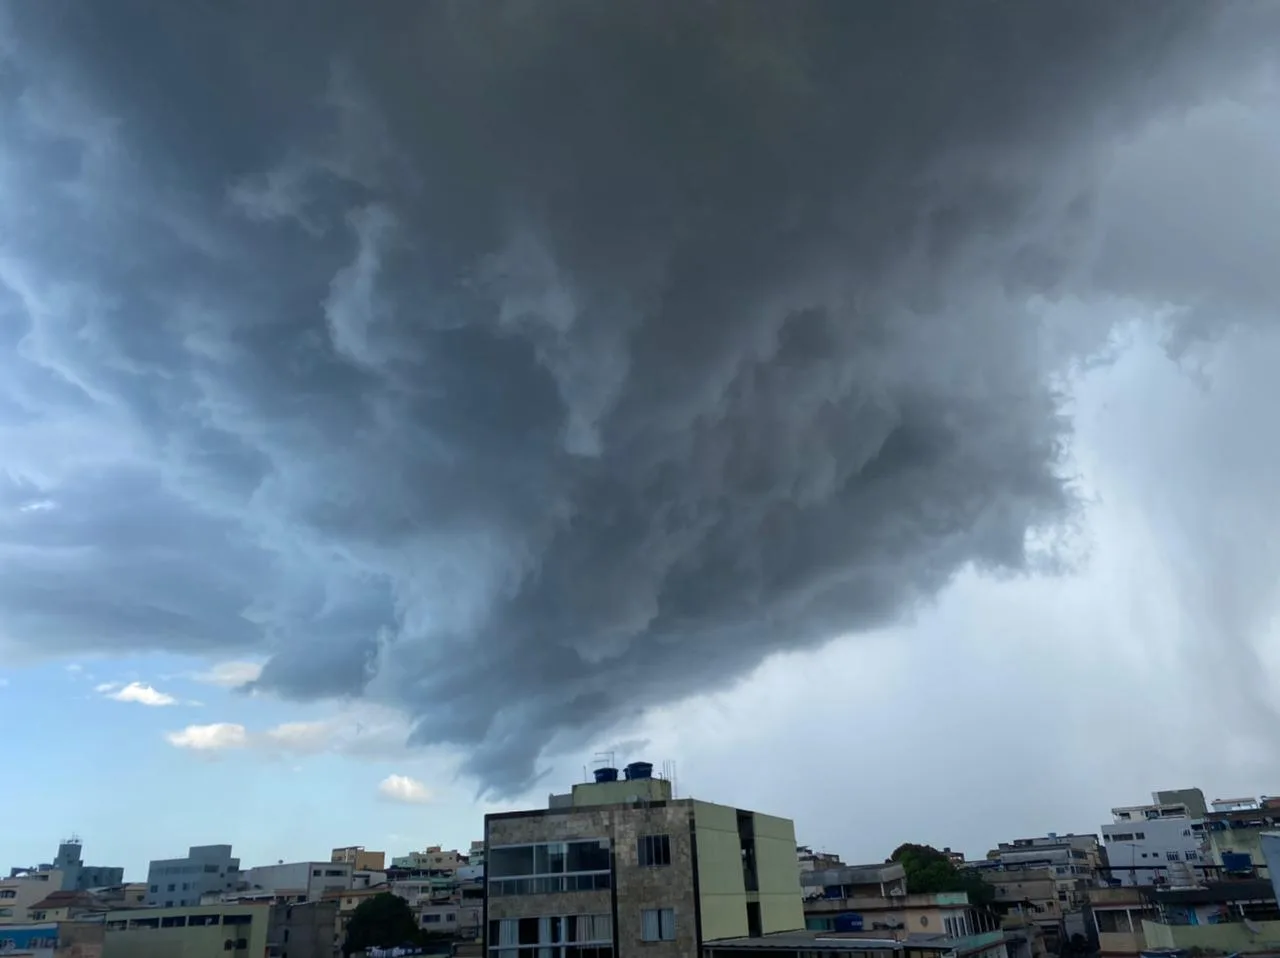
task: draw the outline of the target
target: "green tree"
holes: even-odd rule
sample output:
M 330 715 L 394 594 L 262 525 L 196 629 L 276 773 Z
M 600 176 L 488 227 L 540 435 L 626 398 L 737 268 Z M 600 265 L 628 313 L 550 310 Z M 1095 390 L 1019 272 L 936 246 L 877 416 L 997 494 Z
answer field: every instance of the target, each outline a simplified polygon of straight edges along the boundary
M 911 894 L 932 894 L 950 892 L 966 892 L 972 905 L 986 906 L 994 902 L 994 889 L 975 874 L 957 868 L 947 855 L 931 846 L 904 842 L 892 854 L 890 860 L 902 864 L 906 873 L 907 892 Z
M 343 954 L 349 957 L 372 947 L 393 947 L 408 943 L 416 944 L 420 942 L 419 930 L 413 912 L 405 899 L 390 893 L 381 893 L 362 902 L 355 910 L 347 926 Z

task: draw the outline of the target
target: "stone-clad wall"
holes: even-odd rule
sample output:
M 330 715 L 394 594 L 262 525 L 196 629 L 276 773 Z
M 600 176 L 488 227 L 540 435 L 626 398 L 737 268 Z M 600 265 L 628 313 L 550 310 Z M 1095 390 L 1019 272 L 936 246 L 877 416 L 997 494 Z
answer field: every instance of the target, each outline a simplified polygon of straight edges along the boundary
M 588 811 L 489 819 L 487 823 L 488 841 L 491 846 L 525 844 L 586 839 L 612 839 L 610 817 L 605 811 L 592 809 Z M 606 890 L 596 890 L 534 895 L 488 897 L 488 919 L 587 914 L 606 914 L 612 912 L 611 893 Z
M 488 840 L 491 846 L 586 839 L 609 839 L 614 856 L 614 891 L 571 892 L 545 895 L 489 897 L 488 919 L 612 912 L 612 898 L 616 893 L 615 934 L 618 958 L 697 958 L 697 928 L 691 821 L 692 804 L 674 801 L 663 806 L 621 806 L 581 807 L 573 811 L 505 818 L 497 817 L 487 820 Z M 670 942 L 642 942 L 641 937 L 641 911 L 647 908 L 674 908 L 676 939 Z M 668 834 L 672 856 L 670 866 L 642 867 L 638 864 L 638 839 L 642 836 Z
M 676 803 L 657 808 L 629 808 L 618 813 L 615 820 L 615 883 L 617 890 L 616 934 L 619 945 L 618 958 L 696 958 L 698 951 L 691 820 L 691 803 Z M 674 908 L 676 940 L 669 942 L 643 942 L 641 938 L 641 911 L 647 908 Z M 641 836 L 668 834 L 670 841 L 671 865 L 658 867 L 640 866 L 638 862 L 638 840 Z

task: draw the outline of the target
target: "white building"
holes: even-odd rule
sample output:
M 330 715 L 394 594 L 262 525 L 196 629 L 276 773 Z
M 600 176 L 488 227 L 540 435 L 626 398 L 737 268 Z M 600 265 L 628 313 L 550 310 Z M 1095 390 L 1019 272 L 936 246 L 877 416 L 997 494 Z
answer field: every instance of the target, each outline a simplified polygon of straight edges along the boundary
M 326 892 L 347 890 L 353 888 L 353 864 L 325 861 L 321 862 L 299 862 L 253 867 L 243 873 L 244 881 L 240 887 L 248 894 L 269 893 L 276 896 L 308 901 L 319 901 Z
M 200 905 L 202 895 L 224 893 L 235 888 L 240 879 L 239 860 L 231 856 L 232 845 L 212 845 L 208 846 L 191 846 L 185 859 L 151 860 L 148 871 L 146 905 L 150 907 L 182 907 Z
M 1196 801 L 1193 794 L 1199 790 L 1185 790 L 1177 792 L 1155 792 L 1152 804 L 1112 808 L 1113 822 L 1102 827 L 1112 882 L 1127 886 L 1174 885 L 1203 880 L 1204 801 L 1202 796 Z

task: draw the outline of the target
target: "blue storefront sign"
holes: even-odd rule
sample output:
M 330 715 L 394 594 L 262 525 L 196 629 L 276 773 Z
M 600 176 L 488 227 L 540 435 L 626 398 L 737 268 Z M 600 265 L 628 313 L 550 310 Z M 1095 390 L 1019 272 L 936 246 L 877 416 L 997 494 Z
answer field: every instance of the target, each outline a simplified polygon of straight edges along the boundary
M 57 924 L 52 924 L 13 926 L 0 926 L 0 955 L 17 952 L 32 951 L 39 949 L 52 950 L 57 947 Z

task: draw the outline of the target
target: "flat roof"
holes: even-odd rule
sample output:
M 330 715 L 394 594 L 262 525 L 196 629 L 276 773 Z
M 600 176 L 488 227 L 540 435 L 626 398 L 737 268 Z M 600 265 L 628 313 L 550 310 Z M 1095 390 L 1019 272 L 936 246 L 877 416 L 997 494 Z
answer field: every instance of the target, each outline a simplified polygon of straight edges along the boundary
M 754 937 L 744 937 L 704 941 L 704 948 L 711 949 L 794 950 L 827 950 L 831 951 L 903 949 L 905 943 L 892 939 L 879 939 L 840 935 L 833 933 L 794 931 Z
M 964 937 L 953 937 L 944 935 L 910 934 L 905 940 L 868 938 L 856 933 L 794 931 L 761 936 L 711 940 L 704 942 L 704 949 L 802 951 L 860 951 L 885 950 L 904 951 L 908 950 L 963 951 L 985 947 L 997 940 L 993 935 L 1003 938 L 1003 932 L 993 932 Z

